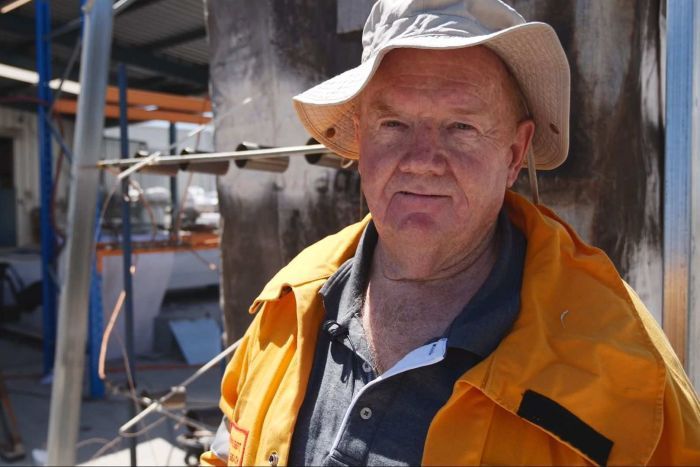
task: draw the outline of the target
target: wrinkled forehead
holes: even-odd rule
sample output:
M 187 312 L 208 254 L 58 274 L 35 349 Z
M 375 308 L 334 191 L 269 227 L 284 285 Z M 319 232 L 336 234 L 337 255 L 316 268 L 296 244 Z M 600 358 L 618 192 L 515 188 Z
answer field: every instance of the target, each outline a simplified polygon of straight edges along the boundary
M 500 75 L 507 72 L 505 64 L 497 54 L 487 47 L 482 45 L 449 49 L 407 48 L 396 48 L 389 51 L 382 59 L 378 71 L 400 67 L 416 68 L 421 66 L 430 67 L 444 67 L 449 64 L 456 68 L 472 69 L 479 68 L 485 68 L 489 72 L 495 75 Z
M 359 97 L 359 104 L 364 107 L 367 100 L 372 100 L 407 83 L 414 89 L 434 89 L 443 87 L 448 91 L 461 90 L 483 93 L 483 97 L 494 100 L 493 105 L 498 105 L 504 96 L 503 89 L 508 86 L 509 73 L 503 61 L 492 50 L 482 46 L 465 48 L 433 50 L 429 49 L 401 48 L 389 51 L 383 58 L 377 70 Z

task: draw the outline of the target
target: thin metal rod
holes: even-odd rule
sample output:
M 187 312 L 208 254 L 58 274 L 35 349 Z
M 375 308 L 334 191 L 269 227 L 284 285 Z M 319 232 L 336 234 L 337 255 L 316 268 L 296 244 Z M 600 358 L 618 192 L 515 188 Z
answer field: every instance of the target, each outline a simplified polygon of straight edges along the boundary
M 180 384 L 172 388 L 171 391 L 152 403 L 145 409 L 135 417 L 130 420 L 119 428 L 119 433 L 123 433 L 130 429 L 134 426 L 149 414 L 158 411 L 160 407 L 182 388 L 186 387 L 212 368 L 234 351 L 240 346 L 242 339 L 239 339 L 208 362 L 197 370 L 194 374 L 187 378 Z
M 72 52 L 63 74 L 58 85 L 58 86 L 53 95 L 53 99 L 50 110 L 49 109 L 49 114 L 53 114 L 53 109 L 55 104 L 57 100 L 61 98 L 63 91 L 63 86 L 67 79 L 68 80 L 72 72 L 78 57 L 80 53 L 80 49 L 82 44 L 82 36 L 78 36 Z M 82 22 L 82 17 L 79 21 Z
M 59 131 L 52 123 L 49 119 L 49 114 L 45 114 L 46 116 L 48 127 L 55 140 L 59 145 L 65 156 L 70 164 L 72 164 L 73 157 L 73 153 L 71 149 L 67 145 L 63 137 Z
M 179 423 L 184 424 L 193 428 L 204 431 L 211 431 L 211 427 L 205 425 L 200 423 L 196 420 L 185 416 L 176 414 L 167 409 L 161 405 L 158 405 L 156 411 L 156 412 L 165 416 Z M 147 397 L 142 397 L 137 401 L 143 404 L 152 404 L 156 401 Z
M 161 153 L 159 150 L 154 153 L 134 164 L 130 167 L 122 172 L 120 174 L 117 178 L 121 180 L 140 170 L 142 168 L 150 165 L 154 165 L 160 157 Z
M 177 175 L 170 177 L 170 195 L 171 199 L 170 222 L 171 237 L 176 240 L 178 233 L 174 230 L 177 224 L 176 220 L 179 214 L 178 207 L 178 182 Z M 177 151 L 177 128 L 175 122 L 170 122 L 169 127 L 169 146 L 171 155 L 176 155 Z M 184 197 L 188 197 L 186 193 Z
M 123 284 L 125 295 L 125 306 L 124 310 L 125 322 L 126 348 L 128 367 L 132 369 L 132 379 L 134 390 L 137 385 L 135 372 L 134 339 L 134 317 L 132 271 L 131 215 L 129 189 L 129 177 L 124 177 L 121 182 L 122 204 L 122 239 L 123 273 Z M 127 116 L 127 74 L 125 65 L 121 62 L 118 66 L 119 99 L 120 115 L 120 137 L 121 157 L 125 159 L 129 157 L 128 123 Z M 131 467 L 135 467 L 137 463 L 136 451 L 137 443 L 137 437 L 132 435 L 129 439 Z M 136 406 L 130 400 L 128 404 L 130 419 L 136 415 Z
M 222 152 L 216 153 L 205 153 L 177 156 L 164 156 L 157 152 L 152 154 L 146 158 L 116 159 L 104 160 L 98 162 L 97 167 L 103 169 L 109 167 L 128 167 L 133 168 L 134 165 L 141 165 L 141 167 L 148 165 L 164 165 L 185 163 L 212 162 L 228 160 L 245 159 L 259 159 L 297 155 L 304 155 L 308 153 L 323 154 L 334 154 L 321 144 L 314 145 L 294 146 L 262 149 L 256 150 Z
M 78 110 L 75 131 L 74 163 L 71 167 L 72 179 L 69 195 L 68 223 L 70 235 L 67 240 L 66 253 L 66 276 L 60 300 L 57 347 L 51 398 L 47 451 L 47 465 L 76 465 L 76 446 L 80 416 L 88 316 L 91 262 L 94 251 L 94 228 L 99 172 L 85 168 L 95 166 L 102 147 L 104 119 L 95 117 L 104 115 L 105 98 L 112 33 L 112 4 L 107 1 L 96 1 L 85 16 L 80 78 L 82 88 L 78 100 Z
M 55 249 L 55 234 L 51 220 L 53 184 L 53 172 L 51 132 L 46 105 L 51 103 L 51 92 L 48 84 L 51 79 L 50 41 L 45 38 L 50 29 L 50 9 L 48 0 L 37 0 L 36 5 L 36 47 L 37 69 L 39 74 L 38 95 L 40 102 L 38 110 L 39 158 L 39 176 L 41 188 L 40 195 L 40 221 L 42 284 L 43 370 L 45 374 L 50 373 L 53 367 L 56 341 L 57 287 L 53 274 Z

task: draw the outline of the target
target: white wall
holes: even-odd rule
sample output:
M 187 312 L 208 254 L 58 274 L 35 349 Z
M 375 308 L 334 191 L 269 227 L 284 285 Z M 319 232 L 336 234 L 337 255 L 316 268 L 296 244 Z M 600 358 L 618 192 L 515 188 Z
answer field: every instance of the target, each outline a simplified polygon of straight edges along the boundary
M 0 106 L 0 136 L 13 138 L 14 174 L 14 181 L 16 193 L 16 212 L 17 238 L 18 246 L 28 246 L 34 244 L 31 232 L 31 211 L 40 205 L 38 135 L 37 114 L 32 112 L 18 110 Z M 58 207 L 65 198 L 69 164 L 64 161 L 57 199 Z M 62 125 L 65 137 L 69 145 L 73 135 L 73 123 L 65 120 Z M 58 144 L 53 142 L 53 159 L 55 164 L 58 158 L 59 150 Z

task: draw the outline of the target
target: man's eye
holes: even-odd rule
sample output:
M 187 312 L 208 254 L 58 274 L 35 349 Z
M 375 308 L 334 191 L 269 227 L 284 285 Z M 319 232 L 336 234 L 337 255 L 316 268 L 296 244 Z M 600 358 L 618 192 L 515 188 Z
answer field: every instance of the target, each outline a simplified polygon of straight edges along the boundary
M 403 126 L 402 122 L 391 120 L 389 121 L 382 122 L 382 126 L 384 127 L 391 128 L 399 128 Z
M 474 128 L 473 126 L 466 123 L 460 122 L 456 122 L 452 124 L 452 128 L 454 129 L 461 130 L 473 130 Z

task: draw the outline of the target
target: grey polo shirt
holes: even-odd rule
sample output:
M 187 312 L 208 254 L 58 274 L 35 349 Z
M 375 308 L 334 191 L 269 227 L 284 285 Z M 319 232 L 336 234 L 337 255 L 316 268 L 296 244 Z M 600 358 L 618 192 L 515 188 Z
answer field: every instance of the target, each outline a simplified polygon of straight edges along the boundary
M 319 337 L 307 391 L 295 426 L 289 459 L 290 465 L 370 465 L 393 464 L 417 465 L 421 463 L 424 443 L 430 423 L 437 412 L 447 401 L 458 378 L 492 352 L 509 331 L 518 315 L 526 242 L 522 233 L 511 224 L 503 210 L 498 221 L 499 255 L 494 267 L 484 284 L 451 325 L 443 336 L 415 350 L 382 375 L 378 375 L 373 367 L 360 315 L 374 250 L 377 242 L 377 230 L 371 222 L 363 234 L 354 257 L 343 264 L 321 289 L 326 315 Z

